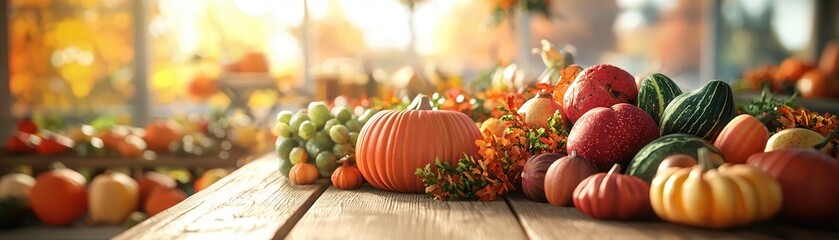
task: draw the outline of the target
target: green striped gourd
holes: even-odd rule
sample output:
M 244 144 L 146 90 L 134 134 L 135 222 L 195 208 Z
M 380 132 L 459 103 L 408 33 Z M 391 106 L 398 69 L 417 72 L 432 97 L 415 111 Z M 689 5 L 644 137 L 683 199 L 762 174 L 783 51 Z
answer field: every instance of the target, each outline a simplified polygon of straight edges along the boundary
M 690 134 L 701 137 L 709 141 L 714 141 L 719 134 L 728 122 L 735 117 L 735 108 L 731 88 L 727 83 L 717 80 L 712 80 L 699 89 L 687 92 L 677 97 L 667 105 L 661 119 L 660 128 L 660 132 L 662 136 L 674 133 L 683 133 Z
M 707 148 L 714 161 L 715 166 L 720 166 L 723 162 L 720 151 L 709 142 L 702 138 L 687 134 L 671 134 L 660 138 L 648 144 L 640 150 L 630 162 L 625 174 L 638 177 L 650 183 L 654 177 L 662 161 L 669 156 L 677 154 L 686 154 L 698 159 L 697 152 L 699 148 Z
M 678 96 L 682 94 L 682 92 L 674 81 L 660 73 L 654 73 L 647 76 L 640 85 L 637 106 L 646 112 L 655 120 L 656 124 L 661 125 L 661 116 L 669 103 Z

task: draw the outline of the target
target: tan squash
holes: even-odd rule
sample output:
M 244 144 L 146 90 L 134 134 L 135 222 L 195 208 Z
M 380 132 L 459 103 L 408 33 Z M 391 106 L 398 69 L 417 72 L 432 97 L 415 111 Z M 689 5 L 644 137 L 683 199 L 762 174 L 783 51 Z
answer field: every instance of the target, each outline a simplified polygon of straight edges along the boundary
M 88 207 L 90 220 L 94 223 L 112 225 L 121 224 L 136 208 L 139 198 L 139 187 L 138 183 L 128 176 L 122 173 L 111 172 L 107 172 L 97 176 L 91 181 L 88 192 Z
M 469 117 L 460 112 L 443 110 L 433 110 L 427 96 L 419 95 L 406 110 L 392 110 L 379 112 L 366 123 L 360 132 L 356 150 L 356 158 L 358 167 L 364 177 L 373 187 L 387 191 L 419 193 L 424 192 L 424 187 L 420 179 L 414 174 L 416 170 L 434 162 L 436 158 L 453 164 L 465 154 L 473 156 L 477 154 L 478 149 L 474 142 L 482 136 L 479 130 Z
M 740 226 L 769 219 L 779 211 L 782 205 L 782 194 L 780 185 L 773 177 L 757 168 L 742 164 L 736 165 L 725 164 L 717 169 L 711 169 L 713 165 L 709 165 L 708 149 L 702 148 L 699 155 L 699 164 L 691 168 L 670 168 L 655 177 L 652 182 L 650 192 L 650 199 L 654 212 L 664 220 L 693 226 L 718 229 Z

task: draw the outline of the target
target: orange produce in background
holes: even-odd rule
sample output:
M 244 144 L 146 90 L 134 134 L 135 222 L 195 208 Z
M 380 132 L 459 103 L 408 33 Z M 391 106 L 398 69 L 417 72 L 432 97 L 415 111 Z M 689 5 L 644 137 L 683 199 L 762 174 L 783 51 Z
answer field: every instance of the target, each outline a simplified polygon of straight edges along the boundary
M 198 74 L 189 82 L 187 90 L 190 96 L 194 97 L 198 100 L 205 100 L 219 91 L 219 87 L 215 80 L 203 74 Z
M 153 191 L 160 189 L 161 190 L 165 190 L 172 189 L 176 187 L 176 183 L 174 179 L 164 174 L 156 172 L 146 172 L 143 176 L 137 180 L 139 188 L 139 199 L 138 204 L 140 208 L 144 207 L 146 202 Z
M 36 183 L 31 190 L 30 205 L 36 216 L 45 224 L 57 226 L 67 225 L 71 224 L 80 218 L 84 214 L 87 207 L 87 195 L 85 187 L 86 181 L 84 177 L 78 172 L 68 169 L 58 169 L 40 174 L 36 179 Z
M 196 193 L 206 188 L 228 175 L 229 171 L 225 169 L 221 168 L 216 168 L 207 171 L 202 174 L 201 177 L 196 180 L 194 184 L 194 189 Z
M 802 79 L 797 82 L 796 85 L 802 96 L 806 98 L 835 98 L 839 97 L 839 80 L 836 76 L 828 75 L 819 69 L 812 69 L 805 74 Z
M 804 76 L 804 74 L 816 67 L 810 62 L 799 59 L 787 58 L 780 64 L 775 74 L 775 79 L 780 80 L 796 81 L 797 80 Z
M 826 45 L 822 53 L 819 64 L 819 69 L 828 75 L 836 76 L 839 72 L 839 41 L 832 41 Z
M 176 205 L 187 198 L 187 196 L 182 190 L 175 188 L 170 189 L 158 189 L 154 190 L 148 198 L 144 206 L 144 210 L 149 216 L 153 216 L 168 209 L 169 208 Z
M 182 135 L 178 124 L 173 121 L 169 120 L 158 119 L 148 123 L 145 129 L 146 131 L 144 138 L 148 149 L 157 152 L 169 152 L 171 144 L 181 140 Z
M 263 53 L 259 52 L 249 52 L 244 54 L 241 59 L 236 62 L 231 66 L 228 67 L 231 72 L 258 72 L 263 73 L 269 71 L 269 67 L 268 62 L 266 57 Z

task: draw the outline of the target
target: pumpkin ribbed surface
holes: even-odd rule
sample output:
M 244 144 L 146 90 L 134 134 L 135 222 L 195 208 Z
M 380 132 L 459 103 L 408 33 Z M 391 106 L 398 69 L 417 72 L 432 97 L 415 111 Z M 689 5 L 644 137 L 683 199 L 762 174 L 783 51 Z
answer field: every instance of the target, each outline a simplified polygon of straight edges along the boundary
M 416 110 L 392 110 L 379 112 L 361 129 L 356 149 L 356 159 L 358 167 L 365 179 L 369 181 L 372 186 L 379 189 L 397 192 L 413 192 L 420 193 L 425 190 L 419 177 L 414 174 L 417 168 L 423 168 L 429 163 L 433 164 L 436 158 L 453 164 L 465 154 L 476 156 L 478 148 L 474 143 L 481 135 L 477 127 L 468 116 L 455 111 L 435 110 L 425 110 L 431 107 L 427 105 Z

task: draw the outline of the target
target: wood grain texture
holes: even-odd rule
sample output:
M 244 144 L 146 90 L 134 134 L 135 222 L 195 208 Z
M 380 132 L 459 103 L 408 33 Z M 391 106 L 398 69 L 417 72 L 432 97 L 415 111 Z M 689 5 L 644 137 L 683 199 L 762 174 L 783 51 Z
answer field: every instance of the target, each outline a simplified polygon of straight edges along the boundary
M 326 188 L 328 181 L 320 180 L 316 184 L 301 186 L 290 184 L 287 179 L 277 171 L 279 160 L 272 156 L 266 156 L 252 162 L 204 190 L 192 196 L 181 203 L 163 212 L 117 236 L 116 239 L 209 239 L 268 239 L 277 236 L 284 236 Z
M 831 239 L 839 239 L 839 230 L 834 226 L 830 229 L 816 231 L 782 225 L 758 224 L 743 228 L 724 230 L 710 230 L 653 221 L 634 221 L 630 222 L 599 220 L 593 219 L 583 214 L 573 207 L 558 207 L 529 200 L 520 194 L 516 194 L 506 198 L 530 239 L 675 239 Z
M 525 239 L 526 237 L 515 217 L 503 200 L 491 202 L 459 201 L 442 202 L 431 199 L 422 194 L 404 194 L 381 191 L 366 185 L 358 190 L 345 191 L 330 187 L 315 203 L 291 231 L 287 238 L 292 239 L 397 239 L 401 240 L 412 239 Z

